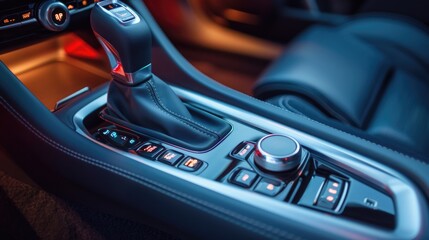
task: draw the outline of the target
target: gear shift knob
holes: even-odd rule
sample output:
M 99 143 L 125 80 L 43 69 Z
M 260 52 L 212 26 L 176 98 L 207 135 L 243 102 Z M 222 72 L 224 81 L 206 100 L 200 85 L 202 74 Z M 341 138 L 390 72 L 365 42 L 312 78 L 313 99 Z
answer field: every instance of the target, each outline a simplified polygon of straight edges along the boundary
M 217 117 L 193 108 L 188 108 L 165 82 L 151 74 L 151 35 L 148 24 L 133 10 L 125 4 L 117 0 L 107 0 L 96 3 L 91 14 L 91 24 L 94 32 L 109 57 L 114 81 L 110 82 L 107 98 L 106 108 L 102 110 L 100 117 L 107 121 L 134 131 L 146 136 L 150 136 L 158 140 L 184 148 L 201 151 L 212 148 L 230 131 L 231 127 L 228 123 Z
M 100 42 L 108 56 L 112 71 L 113 79 L 123 84 L 133 86 L 141 83 L 151 78 L 151 32 L 146 22 L 138 14 L 125 4 L 116 0 L 108 0 L 97 3 L 94 7 L 91 14 L 91 26 L 97 38 Z

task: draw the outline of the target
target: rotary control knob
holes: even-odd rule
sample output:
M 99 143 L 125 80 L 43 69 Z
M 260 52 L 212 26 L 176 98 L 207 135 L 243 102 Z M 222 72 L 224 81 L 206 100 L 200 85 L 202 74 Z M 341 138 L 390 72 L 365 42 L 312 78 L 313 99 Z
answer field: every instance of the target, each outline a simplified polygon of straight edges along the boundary
M 63 3 L 52 0 L 44 2 L 40 5 L 38 11 L 38 17 L 40 22 L 43 26 L 49 30 L 54 31 L 61 31 L 65 29 L 69 25 L 70 19 L 70 14 L 68 9 Z
M 302 150 L 300 144 L 294 139 L 290 137 L 284 135 L 276 134 L 272 134 L 264 137 L 260 139 L 257 143 L 254 156 L 254 162 L 261 168 L 265 170 L 276 172 L 280 172 L 293 170 L 297 169 L 300 164 L 302 160 Z

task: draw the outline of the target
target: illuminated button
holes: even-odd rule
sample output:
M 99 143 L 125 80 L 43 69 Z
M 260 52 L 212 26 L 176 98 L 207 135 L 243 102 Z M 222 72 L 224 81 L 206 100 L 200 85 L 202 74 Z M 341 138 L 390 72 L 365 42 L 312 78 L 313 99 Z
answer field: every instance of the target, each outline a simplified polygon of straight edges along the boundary
M 180 169 L 187 171 L 196 171 L 203 165 L 203 161 L 200 160 L 192 157 L 187 157 L 179 166 Z
M 332 188 L 328 188 L 328 192 L 332 194 L 337 194 L 337 190 Z
M 32 14 L 32 13 L 29 9 L 29 11 L 22 12 L 20 15 L 21 22 L 22 21 L 24 21 L 29 19 L 33 17 Z
M 103 138 L 109 142 L 121 147 L 125 145 L 125 144 L 128 139 L 124 139 L 124 138 L 117 130 L 113 130 L 106 128 L 102 128 L 104 129 L 99 129 L 99 131 L 98 131 L 102 136 Z
M 108 10 L 109 10 L 120 7 L 122 6 L 116 3 L 112 3 L 110 4 L 104 5 L 103 7 Z
M 76 4 L 72 2 L 67 4 L 66 5 L 68 10 L 74 10 L 76 8 Z
M 170 150 L 168 150 L 158 158 L 158 160 L 166 164 L 174 166 L 183 156 L 183 154 Z
M 241 160 L 246 160 L 247 158 L 252 152 L 255 146 L 253 143 L 247 142 L 242 142 L 231 152 L 231 156 Z
M 248 188 L 252 186 L 252 185 L 255 181 L 258 175 L 254 172 L 248 170 L 242 169 L 237 172 L 234 175 L 230 180 L 233 184 L 246 188 Z
M 68 17 L 68 13 L 62 8 L 54 8 L 54 10 L 52 12 L 51 17 L 53 22 L 58 25 L 61 25 L 65 23 Z
M 13 24 L 20 22 L 20 17 L 18 15 L 14 14 L 15 15 L 10 15 L 5 17 L 1 19 L 1 23 L 0 21 L 1 26 L 5 26 Z
M 138 149 L 137 153 L 141 156 L 151 159 L 155 159 L 156 155 L 157 155 L 164 149 L 161 145 L 149 142 L 149 143 L 144 144 L 143 146 Z
M 81 8 L 86 7 L 95 2 L 93 1 L 95 0 L 79 0 L 78 3 L 78 8 Z
M 318 198 L 316 205 L 323 208 L 327 209 L 332 210 L 335 208 L 338 203 L 340 197 L 341 197 L 343 181 L 334 177 L 330 177 L 323 187 L 321 192 Z
M 267 179 L 262 179 L 256 186 L 254 190 L 256 192 L 264 194 L 268 196 L 275 196 L 280 191 L 281 187 L 281 183 Z
M 109 143 L 119 148 L 123 148 L 128 149 L 135 147 L 140 141 L 140 139 L 138 136 L 128 132 L 116 129 L 104 128 L 102 128 L 98 130 L 98 132 L 102 139 L 103 139 Z
M 41 5 L 39 6 L 37 11 L 38 17 L 39 22 L 47 29 L 53 31 L 60 31 L 65 30 L 68 26 L 70 22 L 70 15 L 69 11 L 67 7 L 64 3 L 58 1 L 52 0 L 48 0 L 46 1 L 42 1 Z

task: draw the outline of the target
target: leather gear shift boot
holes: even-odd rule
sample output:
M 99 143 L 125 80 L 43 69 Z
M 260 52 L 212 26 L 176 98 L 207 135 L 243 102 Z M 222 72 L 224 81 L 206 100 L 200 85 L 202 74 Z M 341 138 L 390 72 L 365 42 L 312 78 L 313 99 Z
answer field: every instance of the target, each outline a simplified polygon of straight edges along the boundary
M 116 81 L 111 81 L 108 93 L 108 101 L 107 108 L 101 114 L 102 118 L 113 123 L 135 131 L 142 134 L 177 146 L 199 151 L 208 150 L 214 146 L 231 130 L 231 126 L 224 120 L 193 107 L 185 106 L 168 85 L 154 75 L 150 79 L 136 86 L 131 87 L 122 84 Z

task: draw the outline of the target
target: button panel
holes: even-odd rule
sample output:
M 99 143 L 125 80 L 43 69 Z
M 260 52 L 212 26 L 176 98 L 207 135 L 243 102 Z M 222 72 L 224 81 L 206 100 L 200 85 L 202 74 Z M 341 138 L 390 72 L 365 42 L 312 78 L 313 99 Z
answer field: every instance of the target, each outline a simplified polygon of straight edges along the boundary
M 112 146 L 123 150 L 127 150 L 131 153 L 137 154 L 145 158 L 158 161 L 164 164 L 177 167 L 182 170 L 199 174 L 208 164 L 201 160 L 184 154 L 180 152 L 165 148 L 163 145 L 150 141 L 145 141 L 145 138 L 129 132 L 125 130 L 118 129 L 112 126 L 108 127 L 99 128 L 94 136 L 98 139 Z
M 252 200 L 259 201 L 263 204 L 268 203 L 266 198 L 271 198 L 279 204 L 285 203 L 313 211 L 339 219 L 346 219 L 390 230 L 397 226 L 397 211 L 394 196 L 382 188 L 376 188 L 369 182 L 363 182 L 350 172 L 345 170 L 343 165 L 334 164 L 338 161 L 304 145 L 302 150 L 306 150 L 306 161 L 300 165 L 299 171 L 291 177 L 284 177 L 291 173 L 265 171 L 257 167 L 252 156 L 255 152 L 253 143 L 258 137 L 266 133 L 255 134 L 253 138 L 243 139 L 243 142 L 237 141 L 230 145 L 237 136 L 237 132 L 233 132 L 231 137 L 212 149 L 202 152 L 195 153 L 195 157 L 203 159 L 208 162 L 187 155 L 192 155 L 191 150 L 185 150 L 165 142 L 161 142 L 141 136 L 143 142 L 138 146 L 145 146 L 149 149 L 154 148 L 147 143 L 155 144 L 164 149 L 152 158 L 156 161 L 149 164 L 161 170 L 169 170 L 166 168 L 175 168 L 194 174 L 202 173 L 200 177 L 213 182 L 219 187 L 220 183 L 225 185 L 224 191 L 236 189 L 239 193 L 245 191 L 249 193 L 236 198 L 247 198 L 252 194 Z M 88 125 L 87 129 L 98 129 L 94 126 Z M 198 184 L 199 178 L 193 179 Z M 138 153 L 133 150 L 129 153 Z M 105 125 L 110 123 L 101 122 Z
M 222 153 L 210 151 L 198 154 L 198 156 L 209 160 L 205 162 L 191 156 L 186 156 L 188 151 L 177 148 L 167 143 L 163 143 L 140 136 L 142 140 L 136 148 L 136 152 L 131 149 L 130 153 L 138 154 L 156 161 L 155 164 L 162 164 L 195 174 L 199 174 L 206 170 L 201 177 L 226 184 L 230 187 L 240 188 L 260 195 L 254 197 L 269 197 L 284 202 L 343 218 L 347 218 L 389 229 L 395 228 L 396 215 L 394 201 L 389 194 L 372 188 L 356 179 L 337 166 L 328 165 L 323 155 L 312 154 L 308 151 L 308 163 L 301 169 L 296 178 L 285 177 L 286 173 L 275 173 L 261 170 L 252 162 L 254 150 L 253 139 L 241 142 L 235 149 L 226 149 Z M 222 160 L 227 161 L 228 165 L 221 163 Z M 384 218 L 378 218 L 381 214 Z
M 131 133 L 116 129 L 106 128 L 99 128 L 98 132 L 102 139 L 118 148 L 125 149 L 129 149 L 134 148 L 139 142 L 140 144 L 140 138 L 136 135 Z
M 330 210 L 334 210 L 338 203 L 340 196 L 341 198 L 342 191 L 343 181 L 337 178 L 331 177 L 325 182 L 325 183 L 319 196 L 316 203 L 316 206 L 323 208 L 329 209 Z

